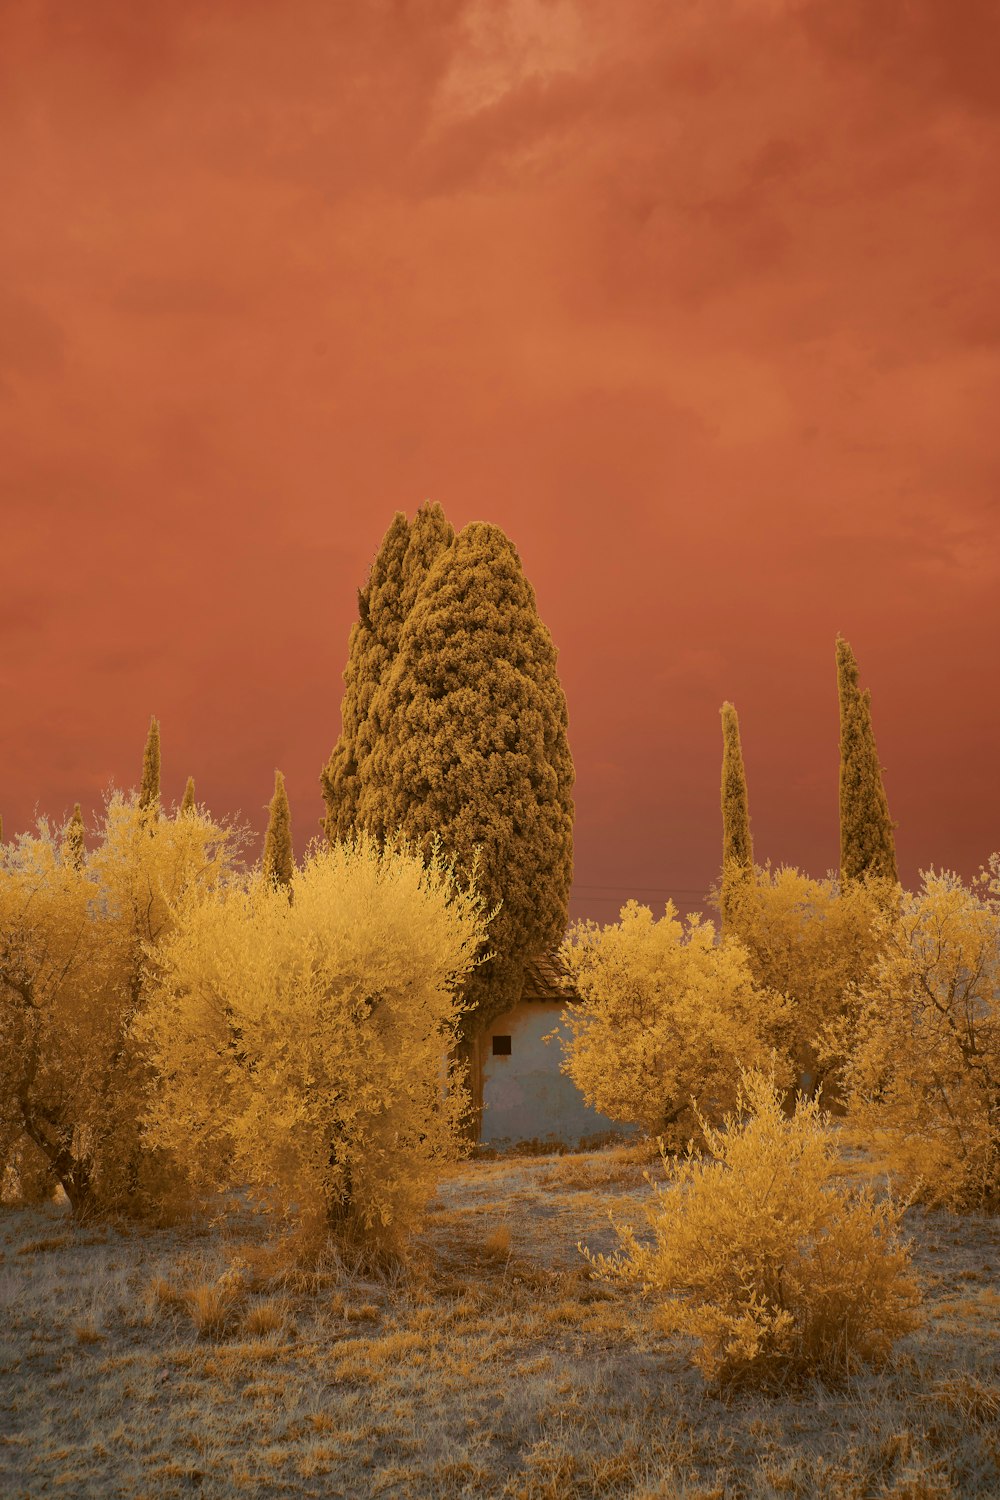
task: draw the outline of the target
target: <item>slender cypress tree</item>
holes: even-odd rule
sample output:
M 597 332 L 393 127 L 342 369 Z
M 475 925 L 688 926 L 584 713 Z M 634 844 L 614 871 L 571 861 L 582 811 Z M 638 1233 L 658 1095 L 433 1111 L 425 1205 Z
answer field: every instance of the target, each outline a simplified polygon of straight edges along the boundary
M 732 898 L 737 884 L 753 879 L 753 848 L 750 827 L 747 789 L 736 708 L 728 700 L 721 707 L 723 739 L 721 802 L 723 829 L 723 855 L 721 897 L 721 917 L 724 931 L 731 916 Z
M 842 881 L 869 876 L 898 881 L 893 832 L 895 826 L 890 817 L 872 727 L 870 690 L 859 691 L 856 659 L 848 642 L 838 635 L 836 643 L 836 655 L 840 717 L 840 872 Z
M 190 813 L 194 813 L 196 809 L 195 802 L 195 786 L 193 777 L 189 776 L 187 780 L 185 789 L 180 809 L 181 815 L 185 815 Z
M 0 817 L 0 844 L 4 843 L 3 842 L 3 819 L 1 814 Z
M 451 542 L 455 534 L 438 503 L 429 503 L 419 509 L 411 527 L 402 511 L 395 514 L 374 560 L 366 586 L 358 592 L 359 618 L 351 628 L 347 666 L 343 675 L 345 687 L 341 708 L 342 731 L 320 778 L 327 811 L 322 823 L 329 840 L 349 838 L 357 827 L 359 791 L 371 742 L 370 716 L 375 692 L 388 673 L 397 652 L 401 628 L 431 563 Z
M 518 998 L 526 961 L 563 939 L 572 874 L 573 765 L 567 740 L 567 709 L 556 668 L 557 654 L 511 540 L 498 527 L 473 522 L 441 553 L 426 575 L 403 624 L 395 659 L 373 702 L 370 724 L 374 726 L 360 789 L 358 820 L 379 838 L 396 831 L 427 848 L 436 833 L 462 873 L 469 874 L 478 848 L 477 886 L 491 907 L 503 902 L 490 927 L 490 948 L 496 955 L 477 968 L 465 988 L 465 1036 L 471 1036 Z
M 77 870 L 82 868 L 85 855 L 84 824 L 82 816 L 81 803 L 75 802 L 73 813 L 66 826 L 64 838 L 64 843 L 69 860 Z
M 265 876 L 290 890 L 295 866 L 291 832 L 290 810 L 282 772 L 276 770 L 274 791 L 269 807 L 269 819 L 266 832 L 263 856 L 263 869 Z
M 150 726 L 144 752 L 142 778 L 139 796 L 139 807 L 154 813 L 158 807 L 160 792 L 160 743 L 159 724 L 155 717 L 151 717 Z

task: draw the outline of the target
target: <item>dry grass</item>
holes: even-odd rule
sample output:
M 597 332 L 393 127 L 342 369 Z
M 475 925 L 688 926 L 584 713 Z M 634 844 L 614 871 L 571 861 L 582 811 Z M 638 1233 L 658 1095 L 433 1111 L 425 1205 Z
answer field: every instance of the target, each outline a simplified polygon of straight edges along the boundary
M 199 1338 L 218 1339 L 223 1337 L 234 1328 L 237 1298 L 234 1293 L 216 1284 L 202 1283 L 185 1293 L 184 1300 Z
M 16 1252 L 19 1256 L 25 1256 L 39 1254 L 59 1250 L 66 1246 L 70 1241 L 70 1237 L 66 1235 L 58 1235 L 29 1241 L 19 1246 Z
M 257 1303 L 247 1309 L 242 1316 L 239 1331 L 250 1337 L 260 1337 L 268 1334 L 281 1332 L 289 1323 L 289 1306 L 284 1300 L 269 1299 Z
M 77 1343 L 83 1345 L 92 1345 L 104 1342 L 105 1334 L 96 1327 L 92 1319 L 88 1319 L 75 1327 L 74 1332 Z
M 488 1259 L 499 1262 L 505 1262 L 510 1258 L 512 1244 L 510 1227 L 504 1222 L 488 1233 L 483 1242 L 483 1253 Z
M 906 1217 L 931 1314 L 924 1329 L 902 1341 L 889 1368 L 852 1379 L 836 1392 L 818 1384 L 779 1398 L 712 1396 L 690 1364 L 688 1347 L 658 1334 L 642 1298 L 593 1280 L 575 1245 L 615 1249 L 608 1211 L 640 1223 L 648 1159 L 633 1147 L 589 1154 L 472 1161 L 452 1171 L 442 1185 L 408 1277 L 376 1284 L 335 1260 L 295 1273 L 286 1250 L 267 1246 L 266 1224 L 237 1208 L 207 1235 L 193 1226 L 128 1237 L 112 1229 L 99 1242 L 69 1227 L 62 1208 L 6 1210 L 0 1217 L 0 1303 L 0 1492 L 13 1495 L 250 1497 L 309 1496 L 519 1497 L 524 1500 L 631 1496 L 662 1500 L 807 1500 L 952 1500 L 1000 1494 L 1000 1228 L 995 1220 L 912 1209 Z M 848 1141 L 843 1170 L 859 1182 L 878 1179 L 878 1167 Z

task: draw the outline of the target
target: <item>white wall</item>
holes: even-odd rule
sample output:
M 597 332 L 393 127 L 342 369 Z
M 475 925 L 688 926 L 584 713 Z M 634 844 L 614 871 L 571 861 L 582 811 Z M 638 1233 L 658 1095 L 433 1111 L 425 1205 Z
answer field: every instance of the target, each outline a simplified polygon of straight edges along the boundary
M 627 1135 L 631 1129 L 586 1106 L 575 1084 L 559 1070 L 564 1055 L 558 1037 L 547 1043 L 541 1039 L 553 1029 L 568 1037 L 569 1033 L 559 1020 L 563 1005 L 556 1001 L 523 1001 L 493 1022 L 481 1040 L 483 1106 L 480 1142 L 498 1144 L 537 1140 L 576 1146 L 591 1137 L 612 1133 Z M 508 1035 L 512 1038 L 510 1056 L 492 1055 L 492 1036 Z

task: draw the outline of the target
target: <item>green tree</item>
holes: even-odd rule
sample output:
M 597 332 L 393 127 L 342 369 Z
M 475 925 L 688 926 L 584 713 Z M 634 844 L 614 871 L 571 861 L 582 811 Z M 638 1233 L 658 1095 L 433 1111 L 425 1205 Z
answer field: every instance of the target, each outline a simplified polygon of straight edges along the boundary
M 263 873 L 266 878 L 291 890 L 295 864 L 291 832 L 290 811 L 283 774 L 276 769 L 274 791 L 269 807 L 269 819 L 266 832 L 263 856 Z
M 731 905 L 734 886 L 753 879 L 753 848 L 750 826 L 747 789 L 742 754 L 737 711 L 728 700 L 721 707 L 723 742 L 721 801 L 723 828 L 723 855 L 720 911 L 724 932 L 731 919 Z
M 848 642 L 838 635 L 836 643 L 836 655 L 840 712 L 840 874 L 844 881 L 868 875 L 898 882 L 893 833 L 895 825 L 890 818 L 872 727 L 870 690 L 859 690 L 857 662 Z
M 427 850 L 436 834 L 465 879 L 473 876 L 491 908 L 502 902 L 489 930 L 492 955 L 475 970 L 465 988 L 464 1034 L 467 1038 L 514 1002 L 520 992 L 526 959 L 560 942 L 565 930 L 572 871 L 573 765 L 567 740 L 567 709 L 556 667 L 557 655 L 512 542 L 495 526 L 473 522 L 436 558 L 405 618 L 395 658 L 374 699 L 366 730 L 368 748 L 360 787 L 359 821 L 382 840 L 397 830 Z
M 160 740 L 159 725 L 155 717 L 151 717 L 150 726 L 144 752 L 142 776 L 139 797 L 139 807 L 145 811 L 157 811 L 160 794 Z
M 64 847 L 67 856 L 76 869 L 80 869 L 83 865 L 85 853 L 84 826 L 80 802 L 76 802 L 72 816 L 66 826 L 64 834 Z
M 369 718 L 375 693 L 387 674 L 397 653 L 401 627 L 431 564 L 455 537 L 440 505 L 429 502 L 419 509 L 411 527 L 402 511 L 395 514 L 374 559 L 366 585 L 358 593 L 359 618 L 352 627 L 344 676 L 345 689 L 341 706 L 342 731 L 320 778 L 327 811 L 322 823 L 329 840 L 348 839 L 358 830 L 358 803 L 366 756 L 370 751 Z
M 189 776 L 187 780 L 180 810 L 181 814 L 186 814 L 195 812 L 196 808 L 195 801 L 195 785 L 193 777 Z

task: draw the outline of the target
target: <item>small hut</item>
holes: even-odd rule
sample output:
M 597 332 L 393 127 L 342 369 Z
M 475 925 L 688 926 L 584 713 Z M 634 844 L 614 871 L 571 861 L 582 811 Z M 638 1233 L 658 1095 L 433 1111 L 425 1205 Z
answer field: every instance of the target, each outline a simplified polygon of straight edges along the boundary
M 560 1069 L 564 1054 L 559 1038 L 570 1034 L 560 1017 L 563 1010 L 580 1001 L 557 954 L 545 954 L 528 963 L 520 999 L 513 1007 L 495 1019 L 472 1043 L 469 1081 L 479 1127 L 479 1143 L 500 1147 L 524 1142 L 580 1148 L 599 1144 L 616 1135 L 628 1135 L 631 1129 L 586 1105 L 578 1088 Z M 550 1042 L 543 1039 L 554 1030 L 557 1034 Z

